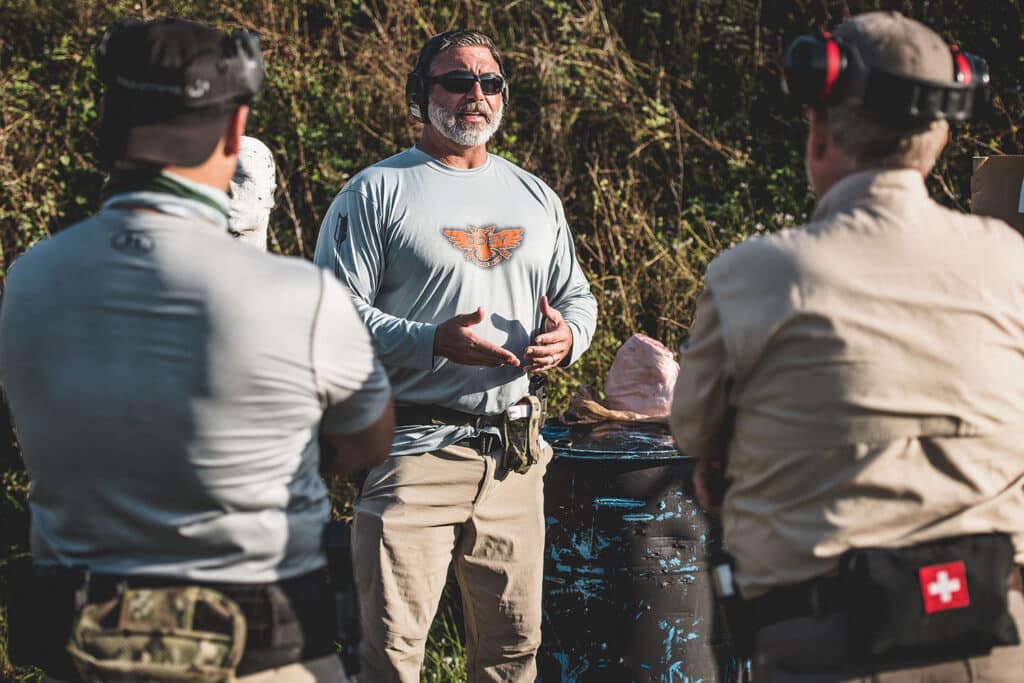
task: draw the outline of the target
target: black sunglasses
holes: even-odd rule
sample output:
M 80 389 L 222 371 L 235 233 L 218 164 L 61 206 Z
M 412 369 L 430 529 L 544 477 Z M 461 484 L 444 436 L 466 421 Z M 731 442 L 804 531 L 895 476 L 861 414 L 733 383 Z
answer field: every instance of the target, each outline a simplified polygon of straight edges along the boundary
M 478 75 L 468 71 L 453 71 L 434 76 L 427 76 L 430 84 L 438 83 L 447 91 L 451 93 L 462 94 L 469 92 L 473 87 L 474 83 L 479 83 L 483 94 L 490 96 L 502 93 L 504 86 L 504 79 L 499 74 L 487 73 Z

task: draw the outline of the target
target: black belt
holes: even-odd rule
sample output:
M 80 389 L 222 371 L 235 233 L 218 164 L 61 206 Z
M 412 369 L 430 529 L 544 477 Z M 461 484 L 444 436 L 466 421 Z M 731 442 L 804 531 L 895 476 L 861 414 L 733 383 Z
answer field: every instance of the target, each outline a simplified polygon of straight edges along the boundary
M 488 433 L 481 433 L 474 436 L 465 438 L 453 444 L 469 448 L 477 451 L 481 454 L 487 454 L 494 448 L 500 444 L 500 437 L 494 434 Z
M 87 602 L 101 602 L 114 598 L 122 588 L 154 588 L 187 585 L 196 585 L 220 591 L 237 603 L 245 617 L 247 630 L 244 653 L 236 674 L 240 676 L 322 657 L 336 652 L 337 616 L 335 609 L 333 590 L 328 582 L 326 570 L 317 570 L 300 576 L 264 584 L 220 583 L 189 580 L 175 577 L 119 576 L 85 573 L 79 570 L 42 568 L 38 570 L 43 581 L 51 584 L 56 592 L 86 590 Z M 46 666 L 46 673 L 55 678 L 77 682 L 79 678 L 64 649 L 74 611 L 74 599 L 68 595 L 58 603 L 68 607 L 49 617 L 62 620 L 61 627 L 53 630 L 60 642 L 53 642 L 54 660 Z
M 838 578 L 834 576 L 824 576 L 800 583 L 773 589 L 762 595 L 746 601 L 745 612 L 752 621 L 753 630 L 757 630 L 771 624 L 796 618 L 812 616 L 821 617 L 845 609 L 844 596 Z
M 474 414 L 439 406 L 423 405 L 400 405 L 395 407 L 396 423 L 400 426 L 431 425 L 470 426 L 479 429 L 486 426 L 501 427 L 505 414 L 487 415 Z
M 745 613 L 752 622 L 752 626 L 755 631 L 778 622 L 805 617 L 821 617 L 845 610 L 847 606 L 847 599 L 837 576 L 827 575 L 800 583 L 774 589 L 745 603 Z M 1024 566 L 1013 572 L 1007 580 L 1007 589 L 1024 593 Z

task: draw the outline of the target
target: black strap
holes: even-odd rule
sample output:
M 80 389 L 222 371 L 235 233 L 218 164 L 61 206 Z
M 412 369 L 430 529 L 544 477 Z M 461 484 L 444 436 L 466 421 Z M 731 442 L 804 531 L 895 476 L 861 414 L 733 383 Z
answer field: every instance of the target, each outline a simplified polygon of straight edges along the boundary
M 472 437 L 465 438 L 455 443 L 454 445 L 470 448 L 483 455 L 487 454 L 501 443 L 498 435 L 484 432 Z
M 489 415 L 481 415 L 464 412 L 440 406 L 420 405 L 400 405 L 395 407 L 396 423 L 400 426 L 427 425 L 471 426 L 477 429 L 487 426 L 501 426 L 503 419 L 503 414 Z
M 773 589 L 767 593 L 747 601 L 746 608 L 756 630 L 775 623 L 791 619 L 810 616 L 820 617 L 845 609 L 844 594 L 840 587 L 837 576 L 824 576 L 800 583 Z

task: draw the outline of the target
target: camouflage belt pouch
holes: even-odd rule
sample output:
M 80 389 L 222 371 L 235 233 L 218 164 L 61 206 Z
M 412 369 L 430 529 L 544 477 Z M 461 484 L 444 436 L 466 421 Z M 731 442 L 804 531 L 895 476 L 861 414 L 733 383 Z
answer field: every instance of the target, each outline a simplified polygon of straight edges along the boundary
M 528 395 L 505 412 L 502 429 L 503 433 L 504 453 L 503 465 L 506 470 L 524 474 L 541 459 L 540 430 L 544 420 L 544 412 L 540 399 L 533 395 Z
M 127 588 L 111 600 L 86 604 L 75 617 L 67 649 L 82 679 L 89 682 L 120 683 L 164 682 L 185 683 L 219 683 L 232 681 L 245 646 L 246 624 L 242 611 L 234 601 L 218 591 L 198 586 L 154 588 Z

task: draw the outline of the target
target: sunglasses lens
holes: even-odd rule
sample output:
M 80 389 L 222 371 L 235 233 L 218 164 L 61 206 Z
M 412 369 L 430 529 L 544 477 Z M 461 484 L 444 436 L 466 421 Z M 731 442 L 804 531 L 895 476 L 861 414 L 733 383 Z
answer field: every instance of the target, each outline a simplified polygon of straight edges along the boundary
M 494 74 L 485 74 L 478 76 L 469 72 L 451 72 L 434 78 L 447 91 L 451 93 L 462 94 L 469 92 L 473 87 L 474 83 L 479 82 L 483 93 L 489 96 L 498 94 L 502 91 L 504 83 L 501 76 Z
M 486 95 L 498 95 L 502 90 L 503 82 L 502 77 L 491 74 L 487 74 L 480 77 L 479 80 L 482 92 Z
M 463 94 L 471 90 L 476 79 L 472 74 L 467 74 L 454 73 L 452 74 L 446 74 L 439 77 L 438 81 L 446 91 L 459 94 Z

